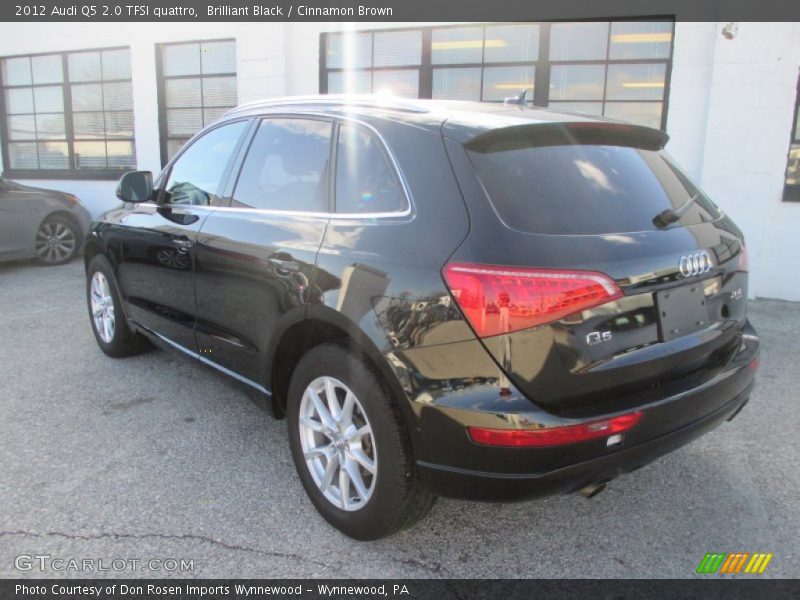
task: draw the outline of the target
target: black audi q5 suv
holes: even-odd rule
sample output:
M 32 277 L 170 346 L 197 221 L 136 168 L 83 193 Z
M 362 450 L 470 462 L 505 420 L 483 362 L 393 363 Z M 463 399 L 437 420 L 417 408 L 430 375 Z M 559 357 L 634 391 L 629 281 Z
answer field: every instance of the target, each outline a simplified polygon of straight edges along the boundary
M 748 259 L 741 232 L 663 151 L 668 136 L 654 129 L 573 114 L 513 105 L 322 96 L 259 102 L 239 106 L 188 142 L 154 181 L 148 171 L 124 174 L 116 193 L 123 203 L 93 224 L 85 250 L 89 318 L 100 349 L 112 358 L 134 354 L 151 342 L 198 360 L 246 387 L 273 415 L 287 419 L 289 445 L 302 485 L 323 517 L 350 537 L 373 540 L 414 524 L 429 511 L 438 495 L 479 499 L 516 499 L 579 491 L 590 496 L 619 474 L 632 471 L 733 418 L 750 398 L 760 343 L 746 316 Z

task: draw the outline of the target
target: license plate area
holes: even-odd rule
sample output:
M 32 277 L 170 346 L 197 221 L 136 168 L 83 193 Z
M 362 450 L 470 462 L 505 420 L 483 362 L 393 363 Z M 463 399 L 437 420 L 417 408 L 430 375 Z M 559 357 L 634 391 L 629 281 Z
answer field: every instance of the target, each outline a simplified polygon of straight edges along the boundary
M 655 293 L 659 317 L 659 332 L 661 341 L 668 341 L 706 328 L 709 324 L 708 309 L 706 305 L 705 287 L 703 281 Z

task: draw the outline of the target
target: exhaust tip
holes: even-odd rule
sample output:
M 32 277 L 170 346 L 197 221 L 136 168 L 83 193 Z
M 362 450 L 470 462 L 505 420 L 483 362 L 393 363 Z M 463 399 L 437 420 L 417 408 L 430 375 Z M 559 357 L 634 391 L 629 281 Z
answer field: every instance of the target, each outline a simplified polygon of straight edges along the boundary
M 587 498 L 587 499 L 592 498 L 600 493 L 606 489 L 607 484 L 605 482 L 601 483 L 597 483 L 591 484 L 586 486 L 580 490 L 580 494 Z

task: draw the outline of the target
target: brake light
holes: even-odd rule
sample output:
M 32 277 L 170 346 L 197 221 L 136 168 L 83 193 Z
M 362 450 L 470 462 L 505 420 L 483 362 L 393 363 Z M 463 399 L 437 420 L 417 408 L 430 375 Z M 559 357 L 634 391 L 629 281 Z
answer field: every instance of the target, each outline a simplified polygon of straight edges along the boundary
M 643 412 L 636 412 L 604 420 L 570 426 L 527 430 L 515 429 L 493 429 L 478 427 L 468 427 L 469 438 L 476 443 L 484 445 L 506 447 L 541 447 L 571 444 L 621 433 L 634 427 L 642 418 Z
M 446 283 L 459 307 L 478 336 L 482 338 L 525 329 L 555 321 L 574 313 L 592 308 L 621 297 L 623 294 L 614 281 L 604 274 L 595 272 L 521 268 L 464 263 L 450 263 L 445 266 L 443 274 Z
M 742 243 L 741 248 L 739 255 L 739 261 L 737 271 L 745 272 L 749 272 L 749 263 L 748 254 L 746 246 Z

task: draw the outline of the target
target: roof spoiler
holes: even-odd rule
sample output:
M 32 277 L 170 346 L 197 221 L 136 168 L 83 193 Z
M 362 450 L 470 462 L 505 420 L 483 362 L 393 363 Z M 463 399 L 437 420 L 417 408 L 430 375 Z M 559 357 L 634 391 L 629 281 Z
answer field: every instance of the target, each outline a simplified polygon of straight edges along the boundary
M 669 138 L 667 134 L 660 130 L 632 124 L 598 121 L 579 122 L 537 123 L 518 125 L 489 130 L 471 139 L 466 145 L 470 150 L 483 153 L 542 146 L 581 145 L 607 145 L 632 147 L 647 150 L 660 150 L 665 146 Z

